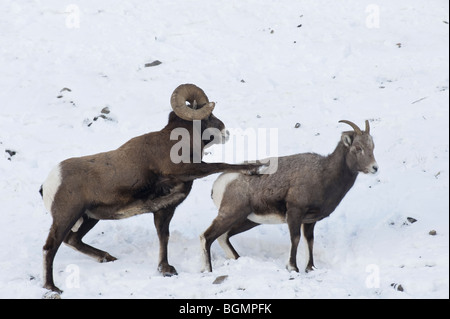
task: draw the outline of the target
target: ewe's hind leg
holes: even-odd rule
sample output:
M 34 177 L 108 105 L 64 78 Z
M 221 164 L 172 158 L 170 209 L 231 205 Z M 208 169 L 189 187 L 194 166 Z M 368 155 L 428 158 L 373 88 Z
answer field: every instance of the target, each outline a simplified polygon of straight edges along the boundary
M 95 248 L 82 242 L 82 238 L 97 224 L 99 220 L 91 218 L 89 218 L 86 214 L 81 217 L 82 223 L 77 230 L 73 228 L 69 232 L 69 233 L 64 240 L 64 243 L 78 251 L 87 255 L 94 258 L 100 262 L 107 262 L 117 260 L 117 259 L 106 252 Z
M 260 224 L 253 222 L 247 219 L 245 219 L 242 223 L 233 225 L 231 229 L 227 232 L 222 235 L 217 239 L 220 245 L 227 255 L 228 258 L 237 259 L 240 257 L 239 255 L 232 245 L 229 239 L 233 236 L 251 229 L 259 225 L 261 225 Z
M 237 208 L 236 210 L 228 211 L 219 210 L 219 215 L 214 219 L 211 225 L 200 237 L 202 248 L 203 261 L 204 263 L 202 271 L 207 271 L 212 272 L 211 256 L 210 251 L 211 246 L 214 241 L 220 236 L 227 232 L 236 224 L 240 225 L 245 221 L 249 213 L 242 213 L 242 209 Z

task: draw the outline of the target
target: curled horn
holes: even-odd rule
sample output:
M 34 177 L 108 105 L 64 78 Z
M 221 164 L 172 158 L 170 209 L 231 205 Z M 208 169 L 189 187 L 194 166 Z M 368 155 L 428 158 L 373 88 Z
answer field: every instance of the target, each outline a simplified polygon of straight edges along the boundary
M 177 87 L 172 94 L 171 99 L 171 105 L 173 109 L 177 116 L 185 120 L 191 121 L 196 120 L 201 120 L 209 116 L 212 112 L 215 106 L 215 102 L 209 102 L 208 98 L 202 89 L 193 84 L 184 84 Z M 192 107 L 186 105 L 186 102 L 189 102 Z
M 340 120 L 339 123 L 345 123 L 351 126 L 358 135 L 362 135 L 362 132 L 360 128 L 354 123 L 350 121 L 346 120 Z M 366 130 L 368 126 L 368 121 L 366 119 Z

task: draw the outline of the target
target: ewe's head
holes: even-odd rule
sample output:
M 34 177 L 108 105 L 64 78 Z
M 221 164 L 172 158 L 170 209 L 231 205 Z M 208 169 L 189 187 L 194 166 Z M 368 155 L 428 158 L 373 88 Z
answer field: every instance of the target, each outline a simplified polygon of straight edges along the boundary
M 203 90 L 195 85 L 191 84 L 184 84 L 177 87 L 174 91 L 171 97 L 171 105 L 176 115 L 180 118 L 186 121 L 201 121 L 201 137 L 204 141 L 207 147 L 213 144 L 225 143 L 229 138 L 229 133 L 223 122 L 212 114 L 215 104 L 214 102 L 210 102 Z
M 370 128 L 368 120 L 365 121 L 365 131 L 363 131 L 354 123 L 346 120 L 342 120 L 338 122 L 349 124 L 355 131 L 346 132 L 342 133 L 341 139 L 343 143 L 348 150 L 346 161 L 349 168 L 355 171 L 362 172 L 366 174 L 370 173 L 375 174 L 378 170 L 378 165 L 373 154 L 374 146 L 373 140 L 370 134 Z

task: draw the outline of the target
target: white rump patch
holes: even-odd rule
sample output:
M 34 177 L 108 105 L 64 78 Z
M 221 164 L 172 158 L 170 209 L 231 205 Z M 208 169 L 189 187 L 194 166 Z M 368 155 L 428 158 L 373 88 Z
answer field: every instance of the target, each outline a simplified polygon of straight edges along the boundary
M 254 213 L 249 214 L 246 218 L 253 222 L 260 224 L 282 224 L 286 223 L 286 219 L 285 217 L 278 214 L 273 214 L 275 213 L 270 214 L 258 215 Z
M 54 200 L 55 195 L 58 190 L 61 183 L 61 173 L 60 164 L 59 164 L 54 168 L 52 170 L 43 184 L 43 199 L 45 208 L 50 212 L 51 212 L 51 208 Z
M 228 184 L 239 177 L 239 173 L 227 173 L 220 175 L 217 180 L 213 183 L 212 197 L 214 203 L 217 208 L 221 208 L 220 207 L 224 193 L 226 190 Z

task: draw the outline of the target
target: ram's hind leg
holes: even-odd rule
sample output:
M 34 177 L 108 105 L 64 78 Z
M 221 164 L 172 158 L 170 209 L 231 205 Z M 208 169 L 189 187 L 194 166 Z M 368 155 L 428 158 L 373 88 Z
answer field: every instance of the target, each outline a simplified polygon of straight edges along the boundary
M 259 225 L 261 225 L 260 224 L 253 222 L 248 219 L 245 219 L 242 223 L 233 225 L 231 229 L 227 232 L 223 234 L 217 239 L 220 245 L 227 255 L 228 258 L 237 259 L 240 257 L 239 255 L 232 245 L 230 241 L 230 237 L 246 231 Z
M 81 214 L 81 210 L 75 208 L 64 210 L 69 213 L 63 214 L 52 213 L 53 217 L 53 222 L 51 227 L 45 244 L 43 248 L 43 262 L 44 268 L 43 279 L 44 283 L 43 287 L 61 294 L 62 292 L 59 288 L 55 286 L 53 276 L 53 264 L 55 256 L 62 242 L 70 230 L 75 224 Z M 80 211 L 80 213 L 76 212 Z
M 82 242 L 82 238 L 98 223 L 98 219 L 91 218 L 84 214 L 70 231 L 64 240 L 64 243 L 72 248 L 93 258 L 100 262 L 105 262 L 114 261 L 118 259 L 106 252 L 93 247 Z M 77 225 L 77 223 L 81 223 L 81 225 Z

